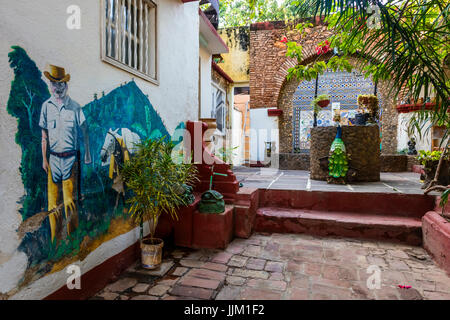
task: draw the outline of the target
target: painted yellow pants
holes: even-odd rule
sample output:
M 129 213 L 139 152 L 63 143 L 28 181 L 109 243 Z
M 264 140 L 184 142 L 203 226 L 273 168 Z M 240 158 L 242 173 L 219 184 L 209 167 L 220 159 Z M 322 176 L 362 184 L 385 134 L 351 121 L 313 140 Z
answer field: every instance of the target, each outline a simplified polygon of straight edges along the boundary
M 64 205 L 64 209 L 67 225 L 67 233 L 69 234 L 75 230 L 78 226 L 78 214 L 75 202 L 77 196 L 76 163 L 68 180 L 63 180 L 62 183 L 57 183 L 53 182 L 50 166 L 48 168 L 48 212 L 54 209 L 59 205 L 60 199 L 60 189 L 62 184 L 62 192 Z M 55 236 L 61 231 L 62 223 L 61 210 L 58 210 L 49 214 L 49 218 L 51 233 L 51 238 L 54 242 Z

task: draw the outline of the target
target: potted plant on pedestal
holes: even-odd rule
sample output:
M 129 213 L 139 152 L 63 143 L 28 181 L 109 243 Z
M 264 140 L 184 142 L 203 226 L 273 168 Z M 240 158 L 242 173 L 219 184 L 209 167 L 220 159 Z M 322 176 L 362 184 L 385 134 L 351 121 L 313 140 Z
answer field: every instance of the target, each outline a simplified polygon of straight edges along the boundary
M 318 96 L 311 102 L 311 107 L 313 107 L 314 113 L 314 125 L 312 126 L 316 127 L 317 125 L 317 116 L 321 110 L 323 108 L 324 108 L 328 106 L 330 102 L 330 98 L 329 95 L 325 94 L 322 94 Z
M 318 108 L 316 107 L 324 108 L 328 106 L 330 102 L 330 96 L 326 94 L 323 94 L 319 95 L 313 100 L 311 104 L 312 106 Z M 320 110 L 319 108 L 318 110 Z
M 378 119 L 379 107 L 379 103 L 378 99 L 376 95 L 368 95 L 367 98 L 367 108 L 369 112 L 369 115 L 368 122 L 372 124 L 376 124 Z
M 369 115 L 366 111 L 367 109 L 368 100 L 369 100 L 367 95 L 359 95 L 357 99 L 358 107 L 357 112 L 355 116 L 355 124 L 358 125 L 365 125 Z
M 123 165 L 122 173 L 125 184 L 131 196 L 127 201 L 130 205 L 129 213 L 140 226 L 141 251 L 142 267 L 149 269 L 155 269 L 160 265 L 162 257 L 163 240 L 155 237 L 156 228 L 161 214 L 169 214 L 173 219 L 177 219 L 177 211 L 180 206 L 189 205 L 190 197 L 185 195 L 192 190 L 186 186 L 191 185 L 196 179 L 197 168 L 191 163 L 184 163 L 173 153 L 174 143 L 166 142 L 163 139 L 157 140 L 146 140 L 136 145 L 138 150 L 133 157 Z M 143 233 L 143 224 L 148 220 L 150 232 L 149 236 L 144 238 Z

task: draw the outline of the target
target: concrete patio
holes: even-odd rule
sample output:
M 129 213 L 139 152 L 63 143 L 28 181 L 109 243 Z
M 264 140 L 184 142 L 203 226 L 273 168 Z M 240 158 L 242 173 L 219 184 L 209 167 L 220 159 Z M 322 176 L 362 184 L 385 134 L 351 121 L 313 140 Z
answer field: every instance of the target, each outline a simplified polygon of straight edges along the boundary
M 164 262 L 159 271 L 149 271 L 141 268 L 136 264 L 123 273 L 117 281 L 108 286 L 91 299 L 120 300 L 171 300 L 176 299 L 277 300 L 288 299 L 293 300 L 368 299 L 385 300 L 450 299 L 450 278 L 436 266 L 423 248 L 377 241 L 365 241 L 341 238 L 323 238 L 300 234 L 269 234 L 259 233 L 253 235 L 248 239 L 236 239 L 224 250 L 196 250 L 177 248 L 166 250 Z M 380 288 L 370 289 L 366 281 L 373 273 L 368 266 L 380 269 Z
M 138 261 L 115 280 L 91 299 L 120 300 L 171 300 L 175 299 L 236 300 L 333 300 L 338 299 L 387 300 L 450 299 L 450 277 L 435 264 L 427 252 L 421 247 L 390 241 L 388 236 L 373 240 L 332 236 L 324 237 L 302 233 L 295 234 L 264 232 L 256 232 L 248 239 L 234 239 L 225 250 L 202 249 L 198 250 L 167 246 L 161 268 L 154 271 L 142 269 Z M 235 167 L 233 170 L 243 187 L 265 189 L 264 197 L 269 203 L 272 196 L 268 194 L 269 190 L 295 190 L 337 192 L 384 193 L 398 193 L 406 196 L 423 195 L 419 174 L 410 172 L 392 173 L 381 173 L 381 182 L 340 185 L 330 185 L 323 181 L 310 180 L 308 171 L 276 170 L 268 168 Z M 380 287 L 370 287 L 375 283 L 367 280 L 379 269 Z M 257 219 L 265 219 L 259 210 Z M 271 209 L 283 211 L 282 207 Z
M 418 194 L 423 194 L 422 186 L 419 173 L 409 172 L 380 173 L 381 178 L 379 182 L 354 183 L 343 185 L 329 184 L 325 181 L 311 180 L 309 177 L 309 171 L 297 170 L 280 170 L 269 168 L 234 167 L 233 171 L 236 175 L 238 180 L 242 183 L 244 187 L 270 189 L 298 190 L 348 192 L 368 192 Z

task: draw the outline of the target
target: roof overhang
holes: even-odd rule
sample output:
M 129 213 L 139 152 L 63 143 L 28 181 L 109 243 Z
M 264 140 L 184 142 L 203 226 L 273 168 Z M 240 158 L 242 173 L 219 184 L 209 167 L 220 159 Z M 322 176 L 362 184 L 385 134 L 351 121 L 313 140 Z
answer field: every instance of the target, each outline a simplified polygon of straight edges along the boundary
M 212 68 L 222 77 L 229 83 L 234 83 L 234 82 L 230 76 L 222 69 L 213 61 L 212 62 Z
M 199 15 L 200 25 L 199 29 L 200 35 L 200 44 L 206 48 L 211 54 L 215 54 L 228 53 L 229 49 L 218 33 L 214 27 L 210 22 L 204 13 L 199 9 Z

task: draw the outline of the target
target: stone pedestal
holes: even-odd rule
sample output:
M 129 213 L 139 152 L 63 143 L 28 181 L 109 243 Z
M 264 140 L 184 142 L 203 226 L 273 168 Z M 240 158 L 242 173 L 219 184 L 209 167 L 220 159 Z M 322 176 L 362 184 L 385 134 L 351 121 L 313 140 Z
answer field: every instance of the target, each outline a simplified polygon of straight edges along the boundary
M 254 188 L 241 188 L 236 195 L 236 199 L 234 207 L 234 236 L 240 238 L 250 238 L 256 215 L 256 211 L 258 207 L 259 203 L 259 194 L 258 189 Z
M 342 126 L 342 139 L 346 148 L 347 154 L 350 158 L 349 167 L 356 170 L 357 174 L 353 181 L 366 182 L 380 181 L 380 135 L 378 126 L 374 125 L 370 126 Z M 329 156 L 329 151 L 332 143 L 336 135 L 337 127 L 316 127 L 311 129 L 310 167 L 310 178 L 316 180 L 326 180 L 328 176 L 328 170 L 324 170 L 320 165 L 320 159 Z
M 225 212 L 219 214 L 207 213 L 200 213 L 199 211 L 195 211 L 193 217 L 193 235 L 192 248 L 225 249 L 231 241 L 233 237 L 233 209 L 234 209 L 232 205 L 226 205 Z

